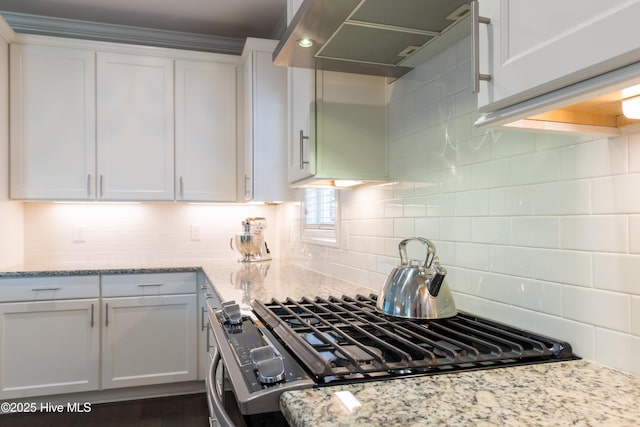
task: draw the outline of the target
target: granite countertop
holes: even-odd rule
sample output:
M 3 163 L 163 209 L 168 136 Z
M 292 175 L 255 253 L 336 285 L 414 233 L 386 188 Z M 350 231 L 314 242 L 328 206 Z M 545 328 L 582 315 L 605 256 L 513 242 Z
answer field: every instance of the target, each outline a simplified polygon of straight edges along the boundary
M 450 374 L 295 391 L 282 393 L 280 403 L 281 409 L 290 424 L 298 427 L 447 426 L 451 425 L 500 426 L 637 426 L 640 419 L 640 377 L 618 372 L 589 361 L 579 360 Z M 361 405 L 350 413 L 337 397 L 335 391 L 350 391 Z
M 526 426 L 536 425 L 625 426 L 637 425 L 640 418 L 640 377 L 619 372 L 589 361 L 571 361 L 438 375 L 310 389 L 283 393 L 280 400 L 281 410 L 290 424 L 295 427 L 352 426 L 426 426 L 435 425 Z M 367 295 L 376 291 L 324 275 L 282 260 L 275 260 L 259 263 L 240 263 L 233 259 L 211 260 L 134 262 L 130 263 L 99 263 L 68 265 L 31 265 L 0 269 L 0 278 L 98 274 L 114 274 L 195 271 L 203 270 L 221 300 L 233 300 L 247 305 L 254 299 L 264 300 L 337 295 Z M 361 405 L 350 413 L 336 396 L 335 391 L 349 391 Z

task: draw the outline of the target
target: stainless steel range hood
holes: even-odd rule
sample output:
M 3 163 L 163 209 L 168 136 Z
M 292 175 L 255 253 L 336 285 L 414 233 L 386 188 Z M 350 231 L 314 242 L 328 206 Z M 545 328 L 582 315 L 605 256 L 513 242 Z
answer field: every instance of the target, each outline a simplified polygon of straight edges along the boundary
M 437 39 L 468 14 L 470 0 L 305 0 L 298 10 L 274 52 L 273 59 L 276 65 L 304 68 L 312 68 L 398 78 L 412 69 L 406 64 L 411 56 Z M 311 39 L 315 43 L 310 48 L 299 47 L 298 40 Z

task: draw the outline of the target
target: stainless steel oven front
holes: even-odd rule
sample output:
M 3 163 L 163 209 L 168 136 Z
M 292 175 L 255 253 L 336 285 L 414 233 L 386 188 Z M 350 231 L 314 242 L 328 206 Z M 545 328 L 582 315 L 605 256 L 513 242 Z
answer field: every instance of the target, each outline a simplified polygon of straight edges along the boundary
M 223 427 L 246 426 L 250 427 L 265 426 L 273 427 L 287 424 L 279 409 L 279 398 L 283 391 L 314 387 L 315 383 L 306 372 L 259 321 L 249 307 L 241 307 L 232 301 L 223 305 L 222 309 L 209 313 L 209 326 L 216 344 L 211 359 L 211 363 L 207 380 L 207 390 L 210 401 L 210 409 L 218 424 Z

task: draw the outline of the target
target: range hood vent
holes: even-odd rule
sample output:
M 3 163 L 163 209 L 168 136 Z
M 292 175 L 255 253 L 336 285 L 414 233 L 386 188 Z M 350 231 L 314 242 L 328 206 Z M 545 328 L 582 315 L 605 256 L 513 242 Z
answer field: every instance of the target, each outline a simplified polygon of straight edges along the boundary
M 408 59 L 428 44 L 432 43 L 463 18 L 469 14 L 470 0 L 305 0 L 298 10 L 274 52 L 273 57 L 275 65 L 304 68 L 311 68 L 399 78 L 412 68 L 404 65 Z M 313 47 L 302 47 L 297 44 L 302 39 L 313 39 Z

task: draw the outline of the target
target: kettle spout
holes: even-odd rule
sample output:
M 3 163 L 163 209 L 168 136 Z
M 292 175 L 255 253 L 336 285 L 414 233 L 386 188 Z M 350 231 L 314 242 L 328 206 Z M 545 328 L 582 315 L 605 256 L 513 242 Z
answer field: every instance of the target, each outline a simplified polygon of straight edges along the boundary
M 439 264 L 437 257 L 433 261 L 433 267 L 434 273 L 429 282 L 427 286 L 429 293 L 432 297 L 437 297 L 439 293 L 445 277 L 446 273 L 446 269 Z

